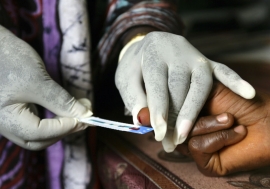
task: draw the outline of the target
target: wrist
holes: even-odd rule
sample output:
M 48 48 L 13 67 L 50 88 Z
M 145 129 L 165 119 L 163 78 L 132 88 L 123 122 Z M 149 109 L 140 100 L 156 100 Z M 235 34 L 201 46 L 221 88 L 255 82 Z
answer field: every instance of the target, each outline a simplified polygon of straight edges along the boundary
M 137 27 L 130 30 L 124 35 L 122 44 L 123 46 L 123 47 L 120 53 L 119 57 L 119 61 L 120 61 L 124 54 L 131 45 L 137 42 L 142 40 L 147 34 L 153 31 L 156 31 L 156 29 L 152 27 L 148 27 L 148 26 L 146 27 Z
M 137 36 L 144 35 L 145 35 L 153 31 L 157 31 L 157 29 L 153 27 L 147 26 L 142 26 L 140 27 L 135 27 L 129 30 L 123 35 L 122 42 L 123 47 L 133 39 Z
M 120 61 L 125 53 L 129 47 L 135 43 L 140 41 L 144 38 L 146 34 L 139 34 L 135 36 L 122 48 L 122 50 L 120 51 L 118 63 Z

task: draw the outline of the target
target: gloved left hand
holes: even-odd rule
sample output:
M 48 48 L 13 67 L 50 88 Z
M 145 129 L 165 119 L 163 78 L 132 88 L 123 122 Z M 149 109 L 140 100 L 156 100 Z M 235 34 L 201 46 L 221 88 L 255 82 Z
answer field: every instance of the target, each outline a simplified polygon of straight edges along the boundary
M 10 140 L 24 148 L 32 150 L 36 150 L 44 148 L 52 144 L 69 134 L 85 129 L 87 125 L 79 124 L 77 118 L 88 117 L 92 115 L 90 109 L 90 104 L 89 100 L 85 99 L 78 101 L 65 90 L 52 80 L 46 71 L 43 62 L 36 52 L 26 43 L 19 39 L 0 25 L 0 114 L 0 133 Z M 36 114 L 33 104 L 38 104 L 48 109 L 60 117 L 52 119 L 40 119 Z
M 164 148 L 167 152 L 173 151 L 177 144 L 181 144 L 186 138 L 207 98 L 212 86 L 213 79 L 212 75 L 233 91 L 243 97 L 249 99 L 254 97 L 255 91 L 252 86 L 242 79 L 233 70 L 222 64 L 209 60 L 190 44 L 184 37 L 164 32 L 151 32 L 144 37 L 141 41 L 135 42 L 125 49 L 119 63 L 115 77 L 115 83 L 128 110 L 132 113 L 134 123 L 139 124 L 137 116 L 139 111 L 145 107 L 149 107 L 151 124 L 154 129 L 156 141 L 162 141 Z M 144 93 L 144 84 L 146 91 Z

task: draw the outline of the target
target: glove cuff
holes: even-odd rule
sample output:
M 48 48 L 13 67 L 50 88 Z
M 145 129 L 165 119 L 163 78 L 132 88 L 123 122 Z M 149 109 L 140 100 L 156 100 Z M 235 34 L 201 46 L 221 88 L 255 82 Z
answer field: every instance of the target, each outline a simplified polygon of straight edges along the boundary
M 118 62 L 121 60 L 124 54 L 131 45 L 139 41 L 140 41 L 145 37 L 146 33 L 140 33 L 138 34 L 131 39 L 122 49 L 119 56 Z

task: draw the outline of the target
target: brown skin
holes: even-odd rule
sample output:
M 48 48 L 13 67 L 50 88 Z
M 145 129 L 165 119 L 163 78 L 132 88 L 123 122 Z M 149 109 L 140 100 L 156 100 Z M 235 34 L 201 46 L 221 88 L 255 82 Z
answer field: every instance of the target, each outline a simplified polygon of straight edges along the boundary
M 222 148 L 226 146 L 234 144 L 240 141 L 246 137 L 247 131 L 246 127 L 242 126 L 238 126 L 237 133 L 232 126 L 234 122 L 234 119 L 232 115 L 228 113 L 223 113 L 216 116 L 210 116 L 200 117 L 195 124 L 193 129 L 188 138 L 183 144 L 177 146 L 176 150 L 180 151 L 182 154 L 193 158 L 189 148 L 188 147 L 188 143 L 192 138 L 193 142 L 189 144 L 201 144 L 195 149 L 199 149 L 198 157 L 198 161 L 202 162 L 202 166 L 205 161 L 201 161 L 202 157 L 200 153 L 202 151 L 205 153 L 209 154 L 209 151 L 211 151 L 210 156 L 212 155 L 212 152 L 216 152 Z M 218 116 L 226 117 L 226 120 L 220 121 L 218 120 Z M 210 159 L 206 154 L 206 163 Z M 202 155 L 205 156 L 205 154 Z
M 150 113 L 148 108 L 146 107 L 144 108 L 142 108 L 139 112 L 137 118 L 140 123 L 145 126 L 149 126 L 151 125 L 150 120 Z
M 217 82 L 213 87 L 213 89 L 205 108 L 207 114 L 216 115 L 225 112 L 231 113 L 235 119 L 236 125 L 242 125 L 246 126 L 248 132 L 246 137 L 238 143 L 224 148 L 217 149 L 210 157 L 208 153 L 208 161 L 203 162 L 199 161 L 197 156 L 201 153 L 204 153 L 202 149 L 196 147 L 193 142 L 197 140 L 193 138 L 189 142 L 189 148 L 200 170 L 207 175 L 225 175 L 236 172 L 249 170 L 268 165 L 270 165 L 270 117 L 269 113 L 270 107 L 270 95 L 263 93 L 258 93 L 254 99 L 250 100 L 246 100 L 235 94 L 223 85 Z
M 190 137 L 188 141 L 188 145 L 183 144 L 178 147 L 178 150 L 192 157 L 197 164 L 199 170 L 204 174 L 208 176 L 221 176 L 230 174 L 235 172 L 251 170 L 261 167 L 270 165 L 270 99 L 270 95 L 268 94 L 258 92 L 255 98 L 251 100 L 244 99 L 232 92 L 223 85 L 219 83 L 215 83 L 208 100 L 205 105 L 203 112 L 207 115 L 216 115 L 227 112 L 229 122 L 225 124 L 227 128 L 232 124 L 230 114 L 234 115 L 235 121 L 235 125 L 243 125 L 246 127 L 240 126 L 235 130 L 232 128 L 227 130 L 217 126 L 214 122 L 218 122 L 215 116 L 201 119 L 199 119 L 195 125 Z M 148 120 L 142 120 L 143 122 Z M 141 117 L 140 113 L 138 116 Z
M 234 159 L 234 154 L 228 153 L 230 157 L 228 158 L 219 153 L 227 148 L 235 145 L 246 137 L 247 133 L 247 128 L 242 125 L 235 127 L 231 127 L 232 125 L 229 121 L 223 124 L 219 123 L 215 116 L 207 116 L 199 119 L 196 123 L 190 137 L 187 142 L 178 146 L 176 149 L 185 155 L 192 157 L 197 164 L 198 169 L 204 174 L 208 176 L 221 176 L 229 174 L 233 172 L 241 171 L 243 170 L 232 170 L 226 165 L 230 163 L 230 159 Z M 232 114 L 227 113 L 222 113 L 225 114 L 233 120 Z M 227 158 L 225 161 L 222 159 Z

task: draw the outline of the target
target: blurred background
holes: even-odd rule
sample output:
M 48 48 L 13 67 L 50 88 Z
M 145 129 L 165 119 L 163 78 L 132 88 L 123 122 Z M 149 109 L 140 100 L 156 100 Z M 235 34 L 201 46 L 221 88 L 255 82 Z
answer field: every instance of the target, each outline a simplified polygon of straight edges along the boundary
M 270 0 L 188 0 L 184 0 L 180 1 L 177 1 L 181 17 L 186 27 L 185 30 L 185 37 L 206 56 L 211 59 L 241 61 L 245 59 L 249 61 L 254 60 L 261 61 L 270 60 Z
M 188 0 L 180 0 L 182 1 L 177 1 L 180 11 L 179 13 L 185 25 L 185 36 L 191 44 L 192 44 L 209 59 L 226 64 L 227 65 L 234 70 L 244 79 L 251 83 L 255 88 L 265 92 L 270 93 L 270 9 L 270 0 Z

